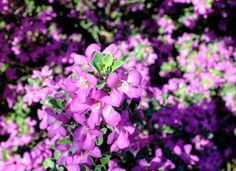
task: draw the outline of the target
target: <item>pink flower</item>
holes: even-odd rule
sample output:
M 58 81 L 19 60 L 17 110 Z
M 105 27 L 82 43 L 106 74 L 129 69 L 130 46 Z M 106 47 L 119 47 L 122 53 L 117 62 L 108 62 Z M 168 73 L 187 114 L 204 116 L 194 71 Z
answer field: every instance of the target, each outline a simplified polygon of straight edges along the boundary
M 123 74 L 122 70 L 121 72 L 117 73 L 114 73 L 116 72 L 110 74 L 107 80 L 107 83 L 108 87 L 112 89 L 112 92 L 114 88 L 118 93 L 117 94 L 118 99 L 119 98 L 122 98 L 123 94 L 125 94 L 130 98 L 136 98 L 140 97 L 141 93 L 141 89 L 139 87 L 141 83 L 142 78 L 140 74 L 138 72 L 134 71 L 132 71 L 128 74 Z
M 110 150 L 111 152 L 116 151 L 119 149 L 123 149 L 127 148 L 130 144 L 130 137 L 135 131 L 135 127 L 131 125 L 128 121 L 129 121 L 128 111 L 123 111 L 121 115 L 121 121 L 119 123 L 109 135 L 108 138 L 107 143 L 112 145 Z

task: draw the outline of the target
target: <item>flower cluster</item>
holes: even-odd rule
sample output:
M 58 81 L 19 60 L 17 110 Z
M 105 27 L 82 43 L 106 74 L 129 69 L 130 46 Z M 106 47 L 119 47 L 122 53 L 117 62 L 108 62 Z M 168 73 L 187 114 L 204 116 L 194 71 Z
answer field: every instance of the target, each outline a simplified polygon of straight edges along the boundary
M 129 110 L 135 111 L 135 106 L 129 107 L 132 103 L 137 102 L 141 95 L 141 86 L 142 78 L 140 73 L 134 70 L 126 70 L 122 67 L 123 61 L 113 59 L 113 52 L 111 46 L 100 52 L 100 48 L 97 44 L 92 44 L 85 50 L 85 56 L 73 54 L 75 63 L 71 68 L 72 74 L 62 80 L 60 87 L 62 92 L 55 94 L 53 98 L 49 98 L 49 102 L 53 108 L 46 108 L 47 116 L 47 126 L 48 136 L 55 141 L 55 150 L 61 154 L 57 161 L 57 165 L 64 165 L 68 170 L 72 169 L 79 170 L 82 164 L 88 167 L 92 167 L 92 158 L 101 158 L 104 154 L 99 147 L 107 143 L 110 147 L 109 152 L 116 152 L 124 149 L 130 146 L 130 142 L 135 132 L 135 127 L 130 123 L 129 116 Z
M 114 0 L 110 1 L 106 0 L 45 0 L 41 1 L 31 0 L 18 1 L 0 0 L 0 7 L 0 170 L 41 171 L 47 170 L 72 171 L 87 170 L 130 171 L 157 170 L 201 170 L 206 171 L 236 169 L 235 146 L 236 129 L 235 125 L 236 109 L 236 47 L 235 33 L 236 25 L 234 25 L 236 1 L 204 0 L 142 0 L 138 1 Z

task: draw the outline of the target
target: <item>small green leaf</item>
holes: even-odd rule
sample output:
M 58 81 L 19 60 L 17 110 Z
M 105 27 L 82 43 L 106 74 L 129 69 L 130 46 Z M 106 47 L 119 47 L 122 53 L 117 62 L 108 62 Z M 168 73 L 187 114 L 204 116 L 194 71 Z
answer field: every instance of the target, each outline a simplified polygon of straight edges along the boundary
M 102 171 L 102 168 L 97 166 L 96 166 L 94 170 L 95 171 Z
M 108 133 L 107 132 L 107 128 L 103 127 L 105 128 L 102 128 L 101 130 L 103 133 L 104 134 Z
M 65 171 L 65 170 L 64 166 L 59 166 L 59 169 L 55 171 Z
M 108 129 L 111 129 L 109 130 L 113 131 L 113 127 L 109 125 L 106 125 Z
M 43 167 L 48 168 L 52 168 L 50 169 L 55 168 L 55 164 L 51 158 L 46 158 L 48 159 L 44 160 L 43 165 Z
M 64 108 L 64 107 L 66 103 L 67 102 L 63 99 L 57 99 L 57 101 L 56 99 L 57 103 L 60 107 L 60 109 Z
M 49 102 L 52 106 L 54 108 L 61 109 L 61 107 L 57 102 L 55 99 L 51 98 L 50 97 Z
M 32 78 L 28 78 L 28 80 L 27 80 L 30 86 L 33 86 L 35 82 Z
M 236 128 L 234 128 L 233 133 L 236 137 Z
M 59 109 L 63 109 L 66 103 L 66 101 L 62 99 L 58 99 L 56 100 L 52 98 L 54 97 L 49 96 L 48 99 L 50 100 L 48 100 L 50 104 L 51 104 L 53 108 Z
M 82 165 L 82 170 L 89 171 L 91 171 L 86 165 Z
M 70 147 L 69 151 L 70 151 L 71 154 L 74 154 L 75 152 L 76 151 L 74 147 Z
M 104 88 L 104 87 L 106 84 L 106 82 L 102 81 L 104 82 L 98 82 L 96 86 L 99 90 L 100 89 Z
M 103 137 L 100 137 L 96 139 L 96 145 L 99 146 L 103 144 Z
M 102 61 L 105 66 L 105 71 L 108 67 L 112 66 L 113 62 L 113 58 L 112 54 L 109 54 L 105 55 L 102 59 Z
M 165 124 L 162 126 L 162 132 L 168 134 L 172 134 L 174 131 L 171 127 Z
M 54 159 L 57 160 L 60 156 L 61 154 L 59 152 L 55 151 L 53 157 L 54 155 Z
M 123 65 L 123 62 L 120 60 L 116 60 L 118 61 L 114 61 L 111 67 L 111 72 L 115 71 L 117 69 Z
M 108 164 L 110 160 L 110 156 L 108 156 L 101 158 L 100 161 L 102 165 L 107 165 Z
M 35 84 L 39 84 L 38 85 L 42 82 L 42 79 L 40 78 L 35 79 L 29 78 L 27 80 L 29 84 L 31 87 Z
M 105 169 L 106 171 L 106 167 L 102 165 L 96 165 L 94 171 L 101 171 Z
M 7 63 L 3 63 L 1 64 L 0 73 L 4 73 L 7 69 L 8 68 L 8 64 Z
M 57 144 L 70 144 L 71 142 L 70 138 L 65 138 L 57 140 Z
M 93 68 L 96 69 L 97 72 L 100 73 L 101 73 L 101 72 L 103 68 L 103 64 L 102 60 L 103 58 L 103 54 L 99 51 L 97 51 L 94 56 L 91 62 L 90 61 L 90 66 L 91 64 Z
M 2 152 L 3 160 L 7 160 L 10 156 L 9 151 L 6 149 L 2 149 Z

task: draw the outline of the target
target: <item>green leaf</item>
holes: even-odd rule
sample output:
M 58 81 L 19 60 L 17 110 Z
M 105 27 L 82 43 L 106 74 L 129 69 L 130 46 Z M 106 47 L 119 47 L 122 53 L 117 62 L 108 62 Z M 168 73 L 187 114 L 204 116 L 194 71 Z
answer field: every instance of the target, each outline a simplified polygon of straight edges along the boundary
M 175 63 L 168 62 L 164 62 L 161 67 L 161 70 L 164 71 L 170 71 L 174 69 L 175 69 Z
M 106 127 L 112 131 L 113 131 L 113 127 L 109 125 L 106 125 Z
M 102 171 L 102 167 L 96 166 L 94 170 L 95 171 Z
M 64 166 L 60 166 L 58 170 L 55 171 L 65 171 L 65 170 Z
M 76 150 L 75 149 L 73 146 L 72 147 L 71 146 L 69 150 L 71 154 L 74 154 Z
M 99 90 L 100 89 L 104 88 L 104 87 L 106 84 L 106 82 L 102 81 L 103 82 L 98 82 L 96 86 Z
M 50 169 L 55 168 L 55 164 L 51 158 L 46 158 L 48 159 L 44 160 L 43 165 L 43 167 L 48 168 L 52 168 Z
M 107 128 L 103 127 L 105 128 L 100 129 L 103 133 L 104 134 L 108 133 L 107 132 Z
M 118 61 L 114 61 L 111 67 L 111 72 L 115 71 L 117 69 L 123 65 L 123 62 L 120 60 L 116 60 Z
M 70 144 L 71 143 L 71 139 L 69 138 L 65 138 L 57 140 L 57 144 Z
M 91 62 L 90 63 L 91 66 L 95 69 L 97 69 L 95 70 L 99 73 L 101 73 L 102 70 L 104 65 L 103 64 L 102 60 L 103 58 L 103 54 L 99 51 L 97 51 L 94 56 Z
M 162 126 L 162 132 L 168 134 L 172 134 L 174 131 L 171 127 L 165 124 Z
M 28 78 L 28 80 L 27 80 L 30 86 L 33 86 L 35 82 L 32 78 Z
M 110 156 L 108 156 L 101 158 L 100 161 L 102 165 L 107 165 L 108 164 L 110 160 Z
M 6 63 L 2 63 L 0 70 L 0 73 L 4 73 L 7 69 L 8 68 L 8 64 Z
M 106 171 L 106 167 L 102 165 L 96 165 L 94 171 L 101 171 L 105 169 Z
M 96 145 L 99 146 L 103 144 L 103 137 L 100 137 L 96 139 Z
M 2 149 L 2 152 L 3 160 L 7 160 L 10 156 L 9 151 L 6 149 Z
M 35 79 L 29 78 L 27 80 L 29 84 L 31 87 L 35 84 L 41 85 L 39 84 L 42 83 L 42 79 L 40 78 Z
M 53 108 L 59 109 L 63 109 L 66 103 L 66 101 L 62 99 L 58 99 L 56 100 L 52 98 L 54 97 L 49 96 L 48 99 L 50 100 L 48 100 L 50 104 L 51 104 Z
M 105 55 L 102 59 L 102 61 L 105 66 L 105 70 L 107 70 L 108 67 L 112 66 L 113 62 L 113 58 L 112 54 L 109 54 Z
M 236 137 L 236 128 L 234 128 L 233 133 Z
M 61 154 L 59 152 L 55 151 L 53 157 L 54 155 L 54 159 L 57 160 L 60 156 Z
M 63 109 L 66 103 L 67 102 L 63 99 L 57 99 L 57 101 L 56 99 L 57 103 L 60 107 L 60 109 Z
M 89 171 L 91 171 L 86 165 L 82 165 L 82 170 Z
M 61 107 L 57 102 L 55 99 L 51 98 L 50 97 L 49 102 L 52 106 L 54 108 L 61 109 Z

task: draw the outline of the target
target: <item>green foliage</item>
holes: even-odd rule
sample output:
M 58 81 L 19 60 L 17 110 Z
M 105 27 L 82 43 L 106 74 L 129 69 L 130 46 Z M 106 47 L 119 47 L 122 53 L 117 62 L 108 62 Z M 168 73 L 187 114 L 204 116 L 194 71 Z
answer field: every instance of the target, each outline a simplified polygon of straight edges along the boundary
M 29 115 L 31 111 L 30 108 L 25 105 L 23 100 L 21 96 L 17 96 L 17 101 L 14 105 L 13 107 L 13 111 L 9 112 L 7 116 L 6 117 L 6 122 L 12 121 L 16 123 L 18 127 L 18 132 L 19 130 L 18 136 L 23 136 L 24 134 L 29 132 L 29 130 L 27 124 L 25 124 L 25 120 L 28 115 Z
M 107 128 L 105 127 L 100 130 L 104 133 L 102 134 L 105 134 L 107 133 Z
M 0 71 L 0 75 L 6 71 L 8 67 L 8 64 L 6 63 L 2 63 L 1 66 Z
M 109 155 L 105 155 L 105 157 L 101 158 L 100 161 L 103 166 L 107 165 L 109 163 L 111 156 Z
M 236 95 L 236 89 L 235 85 L 228 83 L 224 84 L 225 85 L 221 88 L 223 89 L 221 90 L 224 95 L 231 94 L 232 94 Z
M 169 126 L 164 124 L 162 127 L 162 132 L 166 134 L 170 134 L 174 133 L 174 130 Z
M 57 140 L 57 144 L 70 144 L 72 142 L 70 138 L 64 138 Z
M 96 165 L 94 171 L 105 171 L 106 169 L 107 168 L 103 165 Z
M 91 60 L 90 64 L 98 73 L 99 74 L 105 74 L 113 72 L 119 68 L 123 65 L 123 62 L 120 60 L 118 60 L 114 61 L 113 58 L 112 54 L 108 54 L 104 56 L 103 55 L 100 51 L 97 51 L 94 55 L 92 61 Z M 103 83 L 102 82 L 101 86 L 97 86 L 99 87 L 102 87 Z
M 35 4 L 34 0 L 24 0 L 27 6 L 27 10 L 26 13 L 30 16 L 32 16 L 32 12 L 33 12 L 35 8 Z
M 103 141 L 103 137 L 98 137 L 100 138 L 96 138 L 96 144 L 97 146 L 101 146 L 102 145 L 104 140 Z
M 105 81 L 98 81 L 97 86 L 96 84 L 97 89 L 103 89 L 105 87 L 106 83 Z
M 120 60 L 116 60 L 118 61 L 114 61 L 111 67 L 111 72 L 113 72 L 117 69 L 121 67 L 123 64 L 124 63 Z
M 43 161 L 42 166 L 46 169 L 52 171 L 65 171 L 65 167 L 63 166 L 56 167 L 56 158 L 55 157 L 53 158 L 48 158 Z
M 112 66 L 113 62 L 113 58 L 112 54 L 109 54 L 105 55 L 102 59 L 103 64 L 104 66 L 105 71 L 106 70 L 110 67 Z
M 53 155 L 53 156 L 56 161 L 60 156 L 61 154 L 59 152 L 55 151 Z
M 3 160 L 7 160 L 10 156 L 9 151 L 6 149 L 2 149 L 2 158 Z
M 53 158 L 48 158 L 46 159 L 45 159 L 43 163 L 42 162 L 43 167 L 47 169 L 51 169 L 55 170 L 56 169 L 55 166 L 55 162 L 51 159 Z
M 83 171 L 91 171 L 91 169 L 89 169 L 86 165 L 82 165 L 81 167 Z
M 54 99 L 53 97 L 49 96 L 48 98 L 48 102 L 49 102 L 52 108 L 56 109 L 58 113 L 61 113 L 64 108 L 66 104 L 66 100 L 64 99 Z
M 131 51 L 131 56 L 134 56 L 138 61 L 142 61 L 145 57 L 146 53 L 146 50 L 150 50 L 152 48 L 150 47 L 145 44 L 138 44 L 133 51 L 132 53 Z
M 31 88 L 32 87 L 33 87 L 34 84 L 41 85 L 42 83 L 42 79 L 40 78 L 35 79 L 29 78 L 27 79 L 29 80 L 27 80 Z
M 103 60 L 103 54 L 99 51 L 97 51 L 93 57 L 93 59 L 90 63 L 96 70 L 98 73 L 101 73 L 104 67 Z
M 175 69 L 177 68 L 175 67 L 177 67 L 175 62 L 164 62 L 161 67 L 161 71 L 171 71 Z

